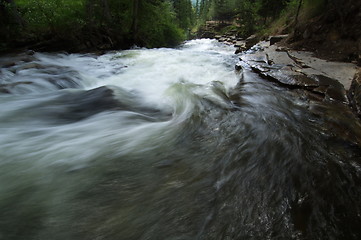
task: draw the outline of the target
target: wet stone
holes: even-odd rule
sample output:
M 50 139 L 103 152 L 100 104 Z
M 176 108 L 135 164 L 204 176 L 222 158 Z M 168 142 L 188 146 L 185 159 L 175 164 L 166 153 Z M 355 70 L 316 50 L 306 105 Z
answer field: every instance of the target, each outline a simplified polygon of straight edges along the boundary
M 264 66 L 266 65 L 252 65 L 251 68 L 262 76 L 275 82 L 277 82 L 283 85 L 287 85 L 290 87 L 296 87 L 294 86 L 303 87 L 317 87 L 318 85 L 317 81 L 307 76 L 283 69 L 272 69 L 272 67 Z
M 237 47 L 245 47 L 245 42 L 243 41 L 236 41 L 234 46 Z
M 13 88 L 15 88 L 17 86 L 22 85 L 26 85 L 33 84 L 33 82 L 27 81 L 20 81 L 22 82 L 18 82 L 6 84 L 0 84 L 0 93 L 4 93 L 8 94 L 12 93 Z
M 346 95 L 346 91 L 344 89 L 331 86 L 328 88 L 326 92 L 326 96 L 328 100 L 334 100 L 339 101 L 344 103 L 348 103 L 348 100 Z
M 343 63 L 326 62 L 326 61 L 314 58 L 307 52 L 296 52 L 289 50 L 280 51 L 278 47 L 274 46 L 267 46 L 267 42 L 262 42 L 256 45 L 256 46 L 260 45 L 261 50 L 253 52 L 247 52 L 239 58 L 242 61 L 249 65 L 251 69 L 267 80 L 274 82 L 284 87 L 295 89 L 297 88 L 309 91 L 317 95 L 317 98 L 322 97 L 324 101 L 337 101 L 348 105 L 348 100 L 345 88 L 349 74 L 336 74 L 334 70 L 340 68 L 347 73 L 346 69 L 353 69 L 353 65 L 347 65 Z M 354 83 L 355 89 L 358 84 Z
M 238 71 L 242 70 L 242 65 L 238 64 L 235 65 L 235 70 Z
M 10 94 L 9 93 L 11 92 L 9 90 L 3 87 L 0 87 L 0 93 Z
M 1 63 L 1 64 L 3 68 L 8 68 L 12 67 L 16 65 L 16 62 L 15 62 L 9 61 L 11 62 L 7 62 Z
M 35 51 L 31 50 L 27 50 L 26 53 L 26 55 L 30 55 L 31 56 L 35 54 Z
M 126 91 L 120 88 L 113 89 L 105 86 L 86 91 L 67 92 L 57 98 L 53 104 L 59 108 L 55 112 L 51 113 L 49 111 L 48 115 L 54 117 L 55 119 L 67 122 L 73 122 L 82 120 L 105 111 L 126 111 L 138 113 L 145 119 L 149 121 L 154 121 L 158 119 L 168 119 L 169 114 L 161 111 L 159 109 L 139 104 L 140 96 Z
M 356 74 L 351 84 L 350 90 L 349 91 L 348 96 L 350 100 L 352 108 L 360 118 L 361 116 L 361 70 L 359 70 Z
M 259 40 L 257 36 L 256 35 L 252 35 L 245 40 L 246 44 L 246 48 L 248 49 L 255 45 Z
M 293 75 L 293 77 L 296 81 L 298 84 L 299 85 L 307 87 L 317 87 L 319 85 L 317 81 L 310 77 L 305 75 L 299 74 L 301 75 Z
M 37 63 L 27 63 L 29 64 L 25 64 L 20 66 L 16 68 L 16 72 L 23 71 L 21 70 L 36 69 L 45 69 L 45 66 L 43 66 Z
M 313 90 L 319 92 L 326 94 L 325 95 L 327 100 L 334 100 L 339 101 L 344 103 L 348 103 L 348 101 L 346 91 L 342 84 L 337 81 L 337 80 L 321 75 L 313 75 L 312 78 L 314 78 L 318 83 L 319 87 Z
M 347 105 L 337 102 L 330 102 L 324 101 L 320 102 L 310 101 L 309 109 L 319 120 L 322 119 L 325 134 L 333 133 L 329 135 L 333 140 L 342 141 L 349 144 L 356 146 L 361 146 L 361 134 L 359 122 L 353 120 L 355 116 Z

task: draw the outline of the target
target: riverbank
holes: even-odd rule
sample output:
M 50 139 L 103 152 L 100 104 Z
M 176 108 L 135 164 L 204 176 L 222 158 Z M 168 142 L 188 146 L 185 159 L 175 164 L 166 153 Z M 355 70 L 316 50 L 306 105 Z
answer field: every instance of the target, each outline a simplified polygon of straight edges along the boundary
M 214 36 L 218 41 L 235 47 L 235 54 L 239 55 L 240 62 L 244 62 L 248 65 L 261 76 L 282 86 L 292 89 L 304 89 L 323 100 L 327 100 L 339 101 L 345 104 L 352 104 L 360 101 L 353 98 L 358 96 L 359 77 L 361 69 L 355 62 L 349 62 L 333 61 L 321 58 L 314 52 L 298 50 L 293 48 L 285 41 L 288 37 L 288 35 L 271 36 L 267 41 L 258 41 L 257 35 L 253 35 L 244 40 L 228 35 L 222 36 Z M 242 64 L 238 64 L 235 69 L 240 70 Z
M 239 60 L 235 67 L 237 71 L 251 70 L 264 79 L 286 89 L 293 95 L 305 102 L 311 113 L 316 115 L 322 119 L 327 127 L 334 128 L 334 130 L 342 140 L 356 145 L 361 147 L 361 133 L 353 132 L 359 128 L 348 123 L 348 119 L 352 119 L 354 114 L 361 118 L 361 68 L 354 63 L 328 61 L 317 57 L 311 52 L 292 49 L 281 41 L 276 42 L 287 36 L 272 37 L 267 41 L 261 41 L 249 48 L 250 43 L 255 40 L 255 36 L 251 36 L 248 40 L 236 41 L 231 38 L 226 39 L 226 44 L 234 44 Z M 217 40 L 225 43 L 225 38 L 221 37 Z M 337 111 L 333 110 L 337 107 Z

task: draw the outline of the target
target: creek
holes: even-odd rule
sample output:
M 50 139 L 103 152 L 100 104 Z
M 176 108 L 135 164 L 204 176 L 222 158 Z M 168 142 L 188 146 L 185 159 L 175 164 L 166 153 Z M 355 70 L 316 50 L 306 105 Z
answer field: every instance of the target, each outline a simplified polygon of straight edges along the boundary
M 358 145 L 338 135 L 339 123 L 345 121 L 351 126 L 350 135 L 361 130 L 360 122 L 354 117 L 339 116 L 337 105 L 330 103 L 314 104 L 320 111 L 332 113 L 332 121 L 310 111 L 309 102 L 287 90 L 263 79 L 246 67 L 240 73 L 233 69 L 238 60 L 233 48 L 208 39 L 188 41 L 176 49 L 135 49 L 111 52 L 102 55 L 90 54 L 36 53 L 32 56 L 22 54 L 3 56 L 0 60 L 3 66 L 0 70 L 0 177 L 0 240 L 40 239 L 67 240 L 197 239 L 361 239 L 361 150 Z

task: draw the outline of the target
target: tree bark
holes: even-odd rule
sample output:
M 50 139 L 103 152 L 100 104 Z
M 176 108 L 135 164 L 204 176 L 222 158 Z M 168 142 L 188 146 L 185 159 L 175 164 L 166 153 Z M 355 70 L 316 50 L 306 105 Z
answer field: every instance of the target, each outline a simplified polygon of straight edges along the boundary
M 133 16 L 131 28 L 131 32 L 133 40 L 134 41 L 136 42 L 138 33 L 138 29 L 139 13 L 139 9 L 141 0 L 133 0 Z
M 88 23 L 91 28 L 94 28 L 95 24 L 94 19 L 94 0 L 87 0 L 85 5 L 86 11 L 86 16 Z
M 5 14 L 1 14 L 3 15 L 7 15 L 9 21 L 12 22 L 12 21 L 19 25 L 23 27 L 25 26 L 25 22 L 24 20 L 18 11 L 16 7 L 16 3 L 12 0 L 0 0 L 0 11 Z M 10 6 L 10 8 L 6 8 L 6 6 Z
M 299 0 L 299 4 L 297 10 L 296 16 L 295 19 L 295 29 L 297 27 L 299 14 L 300 12 L 303 1 L 304 0 Z
M 103 14 L 105 19 L 107 23 L 110 23 L 111 21 L 111 17 L 108 1 L 106 0 L 102 0 Z

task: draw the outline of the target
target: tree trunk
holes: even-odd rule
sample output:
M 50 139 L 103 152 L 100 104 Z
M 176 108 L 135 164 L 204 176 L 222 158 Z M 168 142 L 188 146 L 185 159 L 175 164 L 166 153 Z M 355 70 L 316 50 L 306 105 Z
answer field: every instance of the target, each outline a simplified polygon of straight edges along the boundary
M 131 28 L 131 32 L 134 43 L 135 42 L 137 41 L 138 30 L 139 10 L 141 0 L 133 0 L 133 16 Z
M 111 17 L 108 1 L 106 0 L 102 0 L 102 4 L 103 12 L 104 17 L 107 23 L 110 23 L 111 21 Z
M 94 0 L 87 0 L 85 5 L 86 11 L 86 16 L 88 23 L 90 27 L 91 28 L 93 29 L 95 25 L 94 18 L 94 13 L 95 15 L 94 8 Z
M 25 26 L 25 22 L 24 20 L 18 11 L 16 7 L 16 3 L 12 0 L 0 0 L 0 11 L 6 14 L 9 19 L 7 20 L 10 22 L 14 22 L 19 25 L 23 27 Z M 9 8 L 5 7 L 8 6 L 9 6 Z
M 299 4 L 297 10 L 296 16 L 295 19 L 295 29 L 297 27 L 299 14 L 300 12 L 303 1 L 304 0 L 299 0 Z

